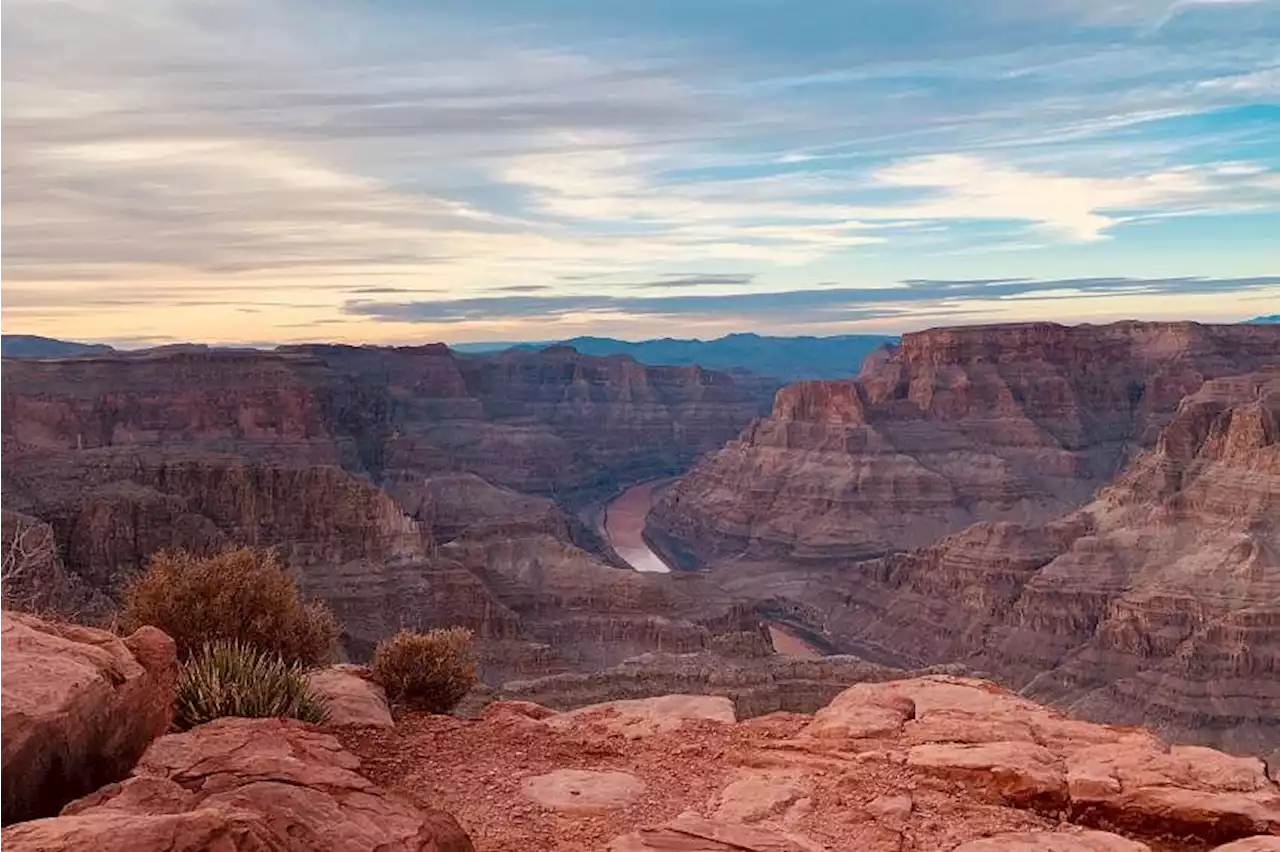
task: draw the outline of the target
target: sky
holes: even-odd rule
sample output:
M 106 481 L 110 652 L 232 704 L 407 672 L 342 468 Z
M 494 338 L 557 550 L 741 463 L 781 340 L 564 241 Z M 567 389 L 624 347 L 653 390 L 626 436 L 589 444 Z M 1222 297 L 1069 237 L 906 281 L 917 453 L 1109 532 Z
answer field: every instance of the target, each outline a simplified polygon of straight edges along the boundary
M 183 340 L 251 344 L 324 340 L 379 343 L 548 340 L 587 334 L 621 337 L 712 337 L 739 330 L 778 334 L 895 333 L 940 325 L 1022 321 L 1099 322 L 1128 318 L 1232 322 L 1278 310 L 1280 290 L 1280 0 L 572 0 L 5 0 L 3 32 L 3 331 L 139 346 Z

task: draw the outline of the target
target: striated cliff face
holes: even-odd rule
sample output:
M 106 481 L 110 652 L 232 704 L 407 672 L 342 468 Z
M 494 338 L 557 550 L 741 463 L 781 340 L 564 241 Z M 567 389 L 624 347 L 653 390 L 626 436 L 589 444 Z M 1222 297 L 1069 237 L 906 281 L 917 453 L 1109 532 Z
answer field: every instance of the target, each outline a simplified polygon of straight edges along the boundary
M 771 416 L 758 421 L 669 490 L 650 515 L 647 532 L 652 543 L 681 565 L 694 568 L 731 556 L 809 560 L 871 557 L 923 545 L 979 521 L 1042 523 L 1082 504 L 1139 452 L 1150 447 L 1183 398 L 1208 380 L 1280 363 L 1280 333 L 1267 327 L 1125 322 L 1101 327 L 1038 324 L 932 330 L 908 335 L 887 357 L 869 360 L 860 378 L 846 382 L 801 382 L 779 391 Z
M 689 368 L 645 368 L 626 358 L 588 358 L 569 351 L 461 358 L 440 345 L 395 349 L 318 346 L 289 347 L 273 352 L 184 351 L 57 361 L 3 362 L 3 504 L 50 528 L 70 583 L 88 586 L 100 611 L 153 552 L 167 548 L 206 552 L 233 544 L 276 547 L 298 571 L 305 593 L 327 600 L 345 625 L 347 651 L 362 658 L 377 640 L 401 628 L 464 624 L 481 636 L 486 675 L 545 675 L 575 665 L 613 665 L 626 655 L 657 649 L 701 650 L 719 633 L 754 627 L 746 611 L 711 593 L 697 605 L 687 596 L 660 591 L 628 597 L 622 572 L 579 548 L 593 545 L 592 534 L 563 509 L 632 479 L 680 469 L 727 439 L 758 413 L 771 390 L 748 379 Z M 582 599 L 556 597 L 541 575 L 558 571 Z M 507 581 L 532 565 L 537 575 L 518 584 Z M 599 601 L 633 598 L 630 606 L 603 607 Z
M 394 349 L 328 346 L 285 347 L 273 353 L 206 351 L 54 361 L 4 361 L 3 422 L 6 456 L 30 450 L 192 446 L 294 465 L 334 464 L 379 480 L 389 471 L 471 472 L 497 484 L 569 499 L 618 483 L 682 469 L 700 454 L 717 448 L 760 412 L 773 387 L 756 380 L 693 368 L 644 367 L 625 357 L 591 358 L 566 350 L 459 357 L 442 345 Z
M 769 592 L 809 604 L 813 620 L 839 645 L 905 666 L 956 661 L 990 674 L 1030 695 L 1095 720 L 1148 726 L 1176 740 L 1208 743 L 1237 751 L 1265 753 L 1280 746 L 1280 376 L 1279 368 L 1207 382 L 1181 402 L 1150 451 L 1137 457 L 1115 481 L 1081 509 L 1044 524 L 978 523 L 922 549 L 833 566 L 820 581 L 794 570 L 745 572 L 728 586 L 747 596 Z

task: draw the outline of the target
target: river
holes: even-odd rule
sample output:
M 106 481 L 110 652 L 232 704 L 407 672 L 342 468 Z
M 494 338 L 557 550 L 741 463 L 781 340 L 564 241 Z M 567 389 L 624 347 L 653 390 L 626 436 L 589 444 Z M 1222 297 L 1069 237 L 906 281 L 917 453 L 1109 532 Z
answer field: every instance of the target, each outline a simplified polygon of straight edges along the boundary
M 635 570 L 643 572 L 669 573 L 671 569 L 660 557 L 649 548 L 642 535 L 646 515 L 663 488 L 672 481 L 670 477 L 644 482 L 631 487 L 610 502 L 604 509 L 604 528 L 605 534 L 615 552 Z
M 651 507 L 663 490 L 675 478 L 664 478 L 642 482 L 627 489 L 605 506 L 603 516 L 603 527 L 605 535 L 615 552 L 634 569 L 641 572 L 668 573 L 672 570 L 649 546 L 643 537 L 645 519 Z M 799 659 L 817 659 L 824 655 L 818 649 L 790 630 L 776 622 L 766 622 L 774 648 L 780 654 Z

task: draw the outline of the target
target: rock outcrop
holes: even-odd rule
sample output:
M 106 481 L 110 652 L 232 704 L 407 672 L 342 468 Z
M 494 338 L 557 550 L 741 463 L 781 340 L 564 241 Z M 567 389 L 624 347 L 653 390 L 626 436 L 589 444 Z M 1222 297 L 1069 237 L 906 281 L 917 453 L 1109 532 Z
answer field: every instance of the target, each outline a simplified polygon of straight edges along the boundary
M 103 630 L 46 622 L 34 617 L 5 611 L 0 617 L 2 683 L 3 775 L 3 817 L 5 824 L 55 814 L 67 801 L 125 776 L 154 739 L 165 733 L 169 726 L 177 656 L 173 642 L 161 632 L 147 626 L 122 639 Z
M 854 642 L 890 649 L 913 664 L 960 659 L 1040 698 L 1100 721 L 1147 725 L 1172 738 L 1261 754 L 1280 746 L 1280 456 L 1280 369 L 1208 382 L 1185 399 L 1151 451 L 1136 459 L 1120 478 L 1079 511 L 1044 525 L 978 524 L 928 548 L 854 566 L 832 582 L 864 605 L 830 610 L 829 630 Z
M 1106 326 L 1013 325 L 930 330 L 906 335 L 890 357 L 869 361 L 859 379 L 843 382 L 801 382 L 779 391 L 771 413 L 666 491 L 650 516 L 646 535 L 670 560 L 690 568 L 714 563 L 728 556 L 796 561 L 865 558 L 925 545 L 978 521 L 1044 522 L 1082 504 L 1139 452 L 1151 447 L 1181 400 L 1208 380 L 1280 363 L 1280 331 L 1265 326 L 1213 326 L 1125 322 Z
M 346 664 L 339 664 L 311 672 L 308 677 L 311 690 L 323 699 L 328 709 L 327 725 L 352 725 L 390 727 L 394 724 L 386 694 L 382 686 L 373 681 L 371 674 L 367 668 Z
M 357 772 L 361 763 L 329 735 L 289 720 L 222 719 L 156 740 L 126 781 L 108 786 L 65 807 L 60 816 L 7 827 L 3 833 L 4 848 L 18 852 L 197 852 L 214 849 L 249 852 L 256 850 L 358 852 L 375 849 L 391 852 L 474 852 L 471 840 L 452 817 L 440 811 L 422 809 L 399 797 L 385 793 Z
M 539 678 L 509 681 L 496 688 L 479 690 L 463 705 L 463 712 L 474 713 L 480 704 L 490 701 L 527 701 L 564 711 L 623 700 L 650 699 L 675 693 L 722 697 L 731 701 L 738 719 L 752 718 L 776 712 L 812 713 L 823 707 L 850 685 L 938 673 L 961 674 L 962 666 L 944 666 L 912 672 L 867 662 L 852 656 L 828 656 L 813 660 L 774 655 L 746 658 L 720 655 L 710 651 L 690 654 L 645 654 L 600 671 L 563 673 Z
M 970 852 L 1159 852 L 1272 848 L 1280 827 L 1280 786 L 1266 776 L 1262 762 L 1196 747 L 1170 747 L 1145 730 L 1078 722 L 985 681 L 941 675 L 853 686 L 814 716 L 782 713 L 736 722 L 727 704 L 680 696 L 558 713 L 526 702 L 495 702 L 478 721 L 413 715 L 391 730 L 346 730 L 338 734 L 380 785 L 448 809 L 489 849 L 613 850 L 619 852 L 768 850 L 793 852 L 966 850 Z

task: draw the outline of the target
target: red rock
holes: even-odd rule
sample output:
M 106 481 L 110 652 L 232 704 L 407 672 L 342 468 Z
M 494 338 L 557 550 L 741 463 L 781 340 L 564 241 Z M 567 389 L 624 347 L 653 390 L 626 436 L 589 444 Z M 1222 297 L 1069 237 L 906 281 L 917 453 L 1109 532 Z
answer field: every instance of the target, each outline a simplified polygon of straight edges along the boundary
M 52 815 L 69 800 L 125 776 L 154 739 L 167 731 L 171 718 L 172 692 L 176 674 L 176 652 L 172 639 L 148 626 L 123 639 L 108 632 L 76 625 L 46 622 L 34 617 L 5 611 L 2 616 L 3 726 L 3 815 L 5 823 Z
M 1011 833 L 966 843 L 956 848 L 953 852 L 1149 852 L 1150 846 L 1109 832 L 1094 831 L 1064 832 L 1041 832 Z
M 625 806 L 644 793 L 645 785 L 641 780 L 629 773 L 616 771 L 597 771 L 565 768 L 542 774 L 526 777 L 521 783 L 522 792 L 530 799 L 543 807 L 560 812 L 579 812 L 613 808 Z
M 621 700 L 587 706 L 548 717 L 545 722 L 552 727 L 562 728 L 588 721 L 627 738 L 640 738 L 654 733 L 676 729 L 688 721 L 697 720 L 731 724 L 736 721 L 733 702 L 726 697 L 699 695 L 668 695 L 653 698 Z
M 512 718 L 513 717 L 534 720 L 542 720 L 557 714 L 556 710 L 528 701 L 504 700 L 490 702 L 483 709 L 481 716 L 486 719 Z
M 937 329 L 907 334 L 888 360 L 870 362 L 856 381 L 796 383 L 778 392 L 773 411 L 669 489 L 651 513 L 647 533 L 671 557 L 691 567 L 731 555 L 802 559 L 868 557 L 929 543 L 977 521 L 1044 522 L 1080 504 L 1140 449 L 1150 447 L 1184 395 L 1198 390 L 1205 380 L 1280 363 L 1280 331 L 1262 327 L 1122 322 L 1105 326 L 1035 324 Z
M 610 852 L 739 852 L 822 852 L 822 846 L 808 839 L 793 833 L 746 826 L 739 824 L 701 819 L 691 815 L 681 817 L 662 827 L 644 829 L 617 839 L 608 847 Z
M 1001 800 L 1014 805 L 1052 809 L 1065 805 L 1067 801 L 1067 786 L 1061 761 L 1054 753 L 1030 741 L 1006 741 L 975 744 L 967 743 L 939 743 L 913 746 L 907 754 L 907 765 L 946 777 L 962 779 L 968 786 L 990 792 Z
M 353 659 L 367 659 L 376 643 L 407 623 L 418 629 L 460 624 L 476 632 L 483 674 L 491 680 L 609 666 L 649 649 L 703 650 L 720 634 L 741 634 L 756 625 L 751 610 L 714 591 L 696 597 L 654 582 L 631 584 L 620 571 L 576 546 L 595 542 L 582 523 L 542 494 L 574 505 L 610 492 L 618 482 L 669 473 L 722 443 L 759 413 L 773 390 L 754 379 L 692 368 L 644 367 L 627 358 L 591 358 L 568 351 L 457 357 L 444 346 L 385 348 L 305 345 L 268 352 L 177 351 L 61 361 L 4 362 L 4 504 L 52 525 L 68 571 L 95 590 L 112 595 L 161 548 L 207 552 L 231 545 L 275 546 L 299 574 L 305 594 L 326 600 L 344 624 L 346 650 Z M 563 576 L 556 589 L 539 588 L 549 563 Z M 576 604 L 618 599 L 609 613 Z M 627 588 L 643 588 L 640 601 Z
M 288 720 L 223 719 L 155 741 L 129 779 L 67 806 L 61 816 L 7 827 L 2 834 L 6 850 L 52 852 L 193 852 L 207 849 L 357 852 L 376 848 L 388 852 L 473 852 L 471 841 L 450 816 L 437 811 L 422 811 L 402 799 L 386 794 L 358 773 L 359 761 L 328 735 Z
M 353 725 L 383 727 L 390 727 L 394 724 L 384 689 L 372 680 L 367 669 L 359 666 L 337 665 L 311 672 L 308 676 L 311 689 L 326 701 L 329 713 L 327 725 Z
M 901 669 L 959 661 L 1033 697 L 1097 721 L 1149 725 L 1169 738 L 1258 754 L 1280 746 L 1280 528 L 1280 330 L 1124 323 L 1105 327 L 1026 326 L 935 331 L 906 336 L 900 353 L 836 390 L 823 383 L 794 386 L 779 393 L 780 415 L 756 425 L 669 490 L 650 517 L 654 542 L 705 551 L 725 589 L 787 608 L 843 649 Z M 863 414 L 850 415 L 854 390 Z

